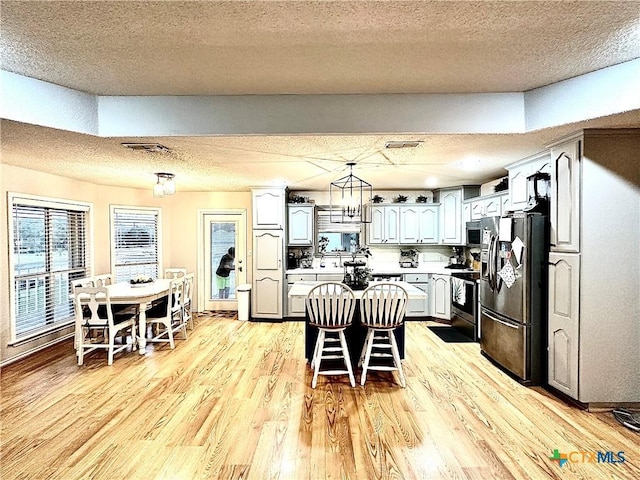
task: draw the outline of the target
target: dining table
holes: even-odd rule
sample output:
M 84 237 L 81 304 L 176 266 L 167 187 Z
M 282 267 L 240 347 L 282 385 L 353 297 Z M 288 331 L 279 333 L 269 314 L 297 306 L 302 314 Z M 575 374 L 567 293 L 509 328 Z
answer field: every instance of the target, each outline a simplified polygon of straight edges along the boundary
M 140 356 L 146 354 L 146 310 L 150 307 L 151 303 L 169 295 L 171 286 L 171 279 L 157 279 L 152 282 L 139 284 L 132 284 L 129 282 L 120 282 L 105 286 L 109 293 L 110 301 L 112 305 L 137 305 L 139 309 L 138 325 L 139 324 L 137 341 Z M 76 335 L 79 333 L 77 322 L 83 320 L 76 318 Z M 83 295 L 80 293 L 80 300 L 83 301 Z M 100 295 L 96 298 L 100 303 Z M 85 300 L 89 300 L 88 294 Z

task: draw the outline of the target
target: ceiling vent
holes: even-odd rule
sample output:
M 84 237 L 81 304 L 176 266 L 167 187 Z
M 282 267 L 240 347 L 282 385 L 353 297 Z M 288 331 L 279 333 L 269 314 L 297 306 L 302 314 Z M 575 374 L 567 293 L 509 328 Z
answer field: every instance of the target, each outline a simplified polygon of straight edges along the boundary
M 422 141 L 389 141 L 385 143 L 385 148 L 389 149 L 412 148 L 419 147 L 417 146 L 421 145 Z
M 169 148 L 163 145 L 156 143 L 122 143 L 123 147 L 129 148 L 136 151 L 142 151 L 155 153 L 156 152 L 166 153 L 171 152 Z

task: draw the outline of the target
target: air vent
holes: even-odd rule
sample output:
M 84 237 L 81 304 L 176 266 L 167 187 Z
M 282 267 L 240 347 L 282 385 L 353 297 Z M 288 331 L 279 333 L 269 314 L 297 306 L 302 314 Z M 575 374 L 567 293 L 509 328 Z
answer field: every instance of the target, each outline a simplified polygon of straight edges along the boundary
M 163 145 L 156 143 L 122 143 L 123 147 L 129 148 L 136 151 L 154 152 L 158 152 L 165 153 L 170 152 L 169 148 Z
M 422 141 L 389 141 L 385 143 L 385 148 L 391 149 L 410 148 L 415 148 L 421 145 Z

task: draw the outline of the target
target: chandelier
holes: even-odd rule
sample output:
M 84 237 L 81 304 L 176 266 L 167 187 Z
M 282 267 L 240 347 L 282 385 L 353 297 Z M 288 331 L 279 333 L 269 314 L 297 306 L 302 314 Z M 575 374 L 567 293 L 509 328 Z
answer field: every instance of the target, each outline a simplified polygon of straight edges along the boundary
M 153 188 L 153 197 L 163 197 L 167 195 L 171 195 L 175 193 L 175 183 L 174 179 L 175 175 L 170 173 L 158 172 L 160 173 L 155 173 L 157 181 Z
M 356 163 L 351 162 L 346 165 L 350 167 L 350 174 L 335 181 L 330 183 L 330 223 L 345 223 L 350 224 L 371 223 L 371 209 L 372 187 L 369 183 L 353 175 L 352 170 Z

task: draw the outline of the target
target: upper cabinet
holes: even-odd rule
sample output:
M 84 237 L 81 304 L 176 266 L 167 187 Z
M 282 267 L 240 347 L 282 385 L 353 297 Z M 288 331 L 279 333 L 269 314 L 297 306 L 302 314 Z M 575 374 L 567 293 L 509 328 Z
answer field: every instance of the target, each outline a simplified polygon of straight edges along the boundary
M 308 205 L 290 204 L 288 207 L 288 245 L 295 246 L 312 246 L 314 238 L 314 205 Z
M 580 187 L 581 139 L 574 139 L 551 147 L 551 210 L 550 214 L 551 232 L 551 250 L 559 252 L 580 252 L 580 206 L 579 191 Z
M 447 245 L 464 245 L 466 240 L 464 237 L 465 223 L 471 219 L 471 208 L 470 204 L 463 203 L 464 200 L 475 197 L 479 194 L 480 190 L 479 186 L 464 186 L 448 189 L 442 189 L 438 191 L 438 200 L 440 204 L 439 227 L 439 243 Z
M 369 239 L 369 244 L 399 243 L 400 219 L 400 207 L 392 205 L 376 205 L 372 207 L 372 222 L 368 225 Z
M 275 229 L 282 230 L 284 226 L 285 198 L 286 198 L 284 189 L 266 188 L 252 189 L 253 197 L 253 229 Z
M 435 204 L 417 204 L 415 205 L 400 207 L 400 244 L 438 244 L 439 206 Z
M 509 173 L 509 196 L 510 209 L 515 210 L 522 210 L 528 204 L 529 197 L 527 177 L 539 171 L 546 172 L 551 172 L 551 160 L 549 152 L 544 152 L 521 160 L 506 167 Z
M 466 221 L 478 220 L 484 217 L 497 216 L 503 215 L 507 210 L 511 209 L 508 192 L 501 192 L 495 194 L 474 198 L 464 202 L 463 210 L 469 212 L 471 218 L 465 218 Z

